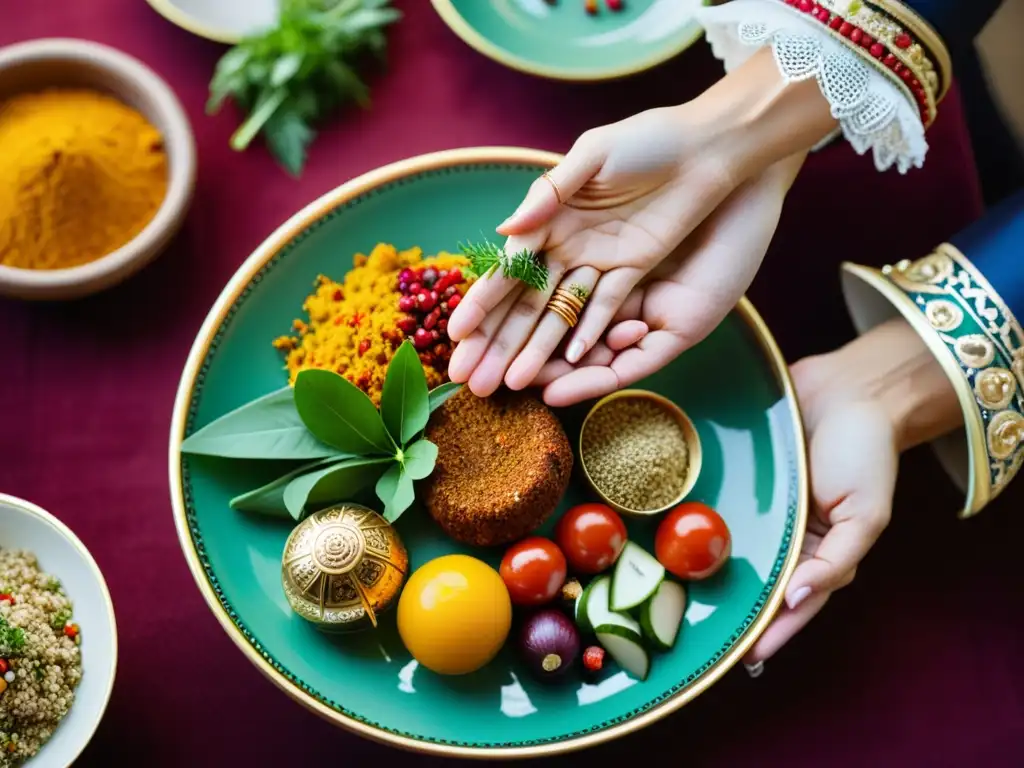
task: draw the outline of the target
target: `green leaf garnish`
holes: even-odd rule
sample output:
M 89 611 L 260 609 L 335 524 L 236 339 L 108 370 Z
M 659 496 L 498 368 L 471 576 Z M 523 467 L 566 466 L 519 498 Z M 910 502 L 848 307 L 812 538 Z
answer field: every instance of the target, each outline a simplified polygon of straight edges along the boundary
M 306 460 L 337 456 L 339 451 L 317 439 L 306 427 L 298 413 L 291 387 L 285 387 L 241 406 L 195 432 L 183 441 L 181 448 L 183 453 L 209 455 L 241 459 L 285 459 Z
M 216 112 L 228 98 L 248 114 L 246 119 L 231 138 L 231 147 L 242 152 L 262 132 L 273 155 L 290 174 L 298 176 L 304 167 L 307 149 L 315 134 L 311 125 L 347 103 L 369 106 L 369 90 L 355 68 L 366 52 L 382 56 L 386 48 L 384 29 L 402 17 L 399 11 L 389 6 L 389 0 L 282 0 L 276 27 L 245 38 L 220 58 L 209 86 L 208 113 Z
M 288 513 L 297 521 L 303 519 L 307 506 L 316 506 L 349 499 L 376 480 L 390 465 L 397 466 L 391 459 L 385 457 L 352 459 L 305 474 L 290 481 L 284 491 L 283 500 Z
M 520 281 L 533 290 L 546 291 L 549 275 L 548 267 L 531 251 L 525 249 L 510 255 L 500 246 L 485 240 L 481 243 L 459 244 L 460 251 L 470 262 L 470 271 L 475 278 L 485 277 L 492 273 L 500 270 L 505 278 Z
M 429 404 L 429 410 L 431 414 L 435 411 L 462 388 L 462 384 L 451 382 L 447 382 L 440 385 L 429 392 L 428 400 Z
M 412 504 L 415 498 L 414 482 L 401 464 L 396 461 L 378 481 L 376 485 L 376 493 L 378 497 L 385 505 L 383 516 L 390 523 L 396 521 Z
M 305 464 L 290 472 L 262 486 L 232 498 L 229 503 L 230 508 L 238 510 L 284 517 L 288 517 L 289 513 L 284 500 L 285 489 L 292 480 L 305 474 L 349 460 L 351 458 L 342 455 L 335 457 Z
M 425 428 L 430 415 L 428 386 L 422 363 L 412 344 L 407 339 L 399 347 L 389 364 L 382 392 L 380 413 L 390 435 L 398 445 L 405 445 Z
M 9 659 L 19 656 L 23 651 L 25 644 L 25 632 L 22 628 L 13 626 L 2 616 L 0 616 L 0 658 L 5 658 Z
M 421 480 L 429 476 L 433 471 L 438 454 L 438 449 L 436 445 L 427 439 L 421 439 L 404 450 L 403 455 L 403 463 L 405 471 L 413 481 Z
M 366 394 L 348 380 L 332 371 L 316 369 L 300 371 L 296 379 L 294 393 L 296 409 L 307 428 L 321 441 L 343 452 L 357 456 L 380 455 L 395 456 L 396 447 L 383 423 L 380 413 Z

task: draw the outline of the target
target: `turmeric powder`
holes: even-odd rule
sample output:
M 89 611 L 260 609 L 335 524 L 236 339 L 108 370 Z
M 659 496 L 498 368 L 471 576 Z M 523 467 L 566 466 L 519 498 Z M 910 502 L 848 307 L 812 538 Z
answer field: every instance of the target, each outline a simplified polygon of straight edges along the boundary
M 111 253 L 137 236 L 154 217 L 166 194 L 168 182 L 167 158 L 160 132 L 138 112 L 110 96 L 89 90 L 55 90 L 18 95 L 0 104 L 0 264 L 12 267 L 43 270 L 65 268 L 84 264 Z

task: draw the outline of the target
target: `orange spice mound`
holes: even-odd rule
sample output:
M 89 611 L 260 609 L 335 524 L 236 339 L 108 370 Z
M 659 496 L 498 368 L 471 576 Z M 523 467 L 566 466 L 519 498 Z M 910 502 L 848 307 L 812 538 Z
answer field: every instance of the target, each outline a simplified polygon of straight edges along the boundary
M 433 414 L 425 435 L 439 447 L 434 473 L 422 483 L 420 496 L 432 517 L 453 540 L 478 546 L 492 546 L 516 541 L 540 526 L 555 511 L 570 482 L 575 457 L 561 422 L 543 402 L 532 394 L 503 389 L 488 398 L 478 398 L 464 387 Z
M 398 323 L 409 315 L 399 309 L 399 273 L 406 268 L 433 267 L 437 270 L 447 270 L 468 265 L 466 258 L 445 253 L 426 258 L 419 247 L 399 251 L 391 244 L 378 244 L 369 255 L 357 254 L 353 260 L 353 267 L 340 283 L 322 275 L 318 277 L 314 292 L 307 297 L 302 306 L 308 319 L 296 319 L 293 324 L 295 335 L 285 335 L 274 340 L 273 346 L 285 353 L 290 385 L 294 383 L 299 372 L 308 369 L 323 369 L 335 371 L 360 388 L 379 406 L 386 370 L 395 352 L 407 336 Z M 448 353 L 438 355 L 433 347 L 420 353 L 429 386 L 433 388 L 447 380 L 447 360 L 451 346 L 446 337 L 442 343 Z

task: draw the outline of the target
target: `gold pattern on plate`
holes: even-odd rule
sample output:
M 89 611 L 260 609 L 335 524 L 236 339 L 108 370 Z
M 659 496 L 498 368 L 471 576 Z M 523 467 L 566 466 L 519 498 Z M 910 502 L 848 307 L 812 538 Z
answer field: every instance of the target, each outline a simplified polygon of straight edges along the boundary
M 324 629 L 336 631 L 359 629 L 377 624 L 377 615 L 391 606 L 398 594 L 408 571 L 407 553 L 395 530 L 376 512 L 360 505 L 346 504 L 314 513 L 296 527 L 287 540 L 282 560 L 282 581 L 287 600 L 297 614 Z
M 1017 391 L 1017 381 L 1013 373 L 1001 367 L 991 367 L 982 371 L 976 376 L 974 385 L 975 393 L 981 405 L 990 410 L 1000 410 L 1007 407 L 1012 401 Z
M 928 302 L 925 312 L 930 323 L 937 330 L 943 332 L 949 332 L 959 327 L 963 320 L 963 311 L 953 302 L 941 299 Z
M 956 340 L 954 347 L 957 358 L 965 367 L 977 369 L 983 368 L 991 364 L 995 356 L 995 347 L 991 340 L 983 335 L 974 334 L 961 337 Z
M 987 431 L 988 448 L 991 456 L 999 460 L 1004 460 L 1010 457 L 1019 446 L 1024 438 L 1024 416 L 1014 410 L 1004 410 L 994 415 L 989 423 Z

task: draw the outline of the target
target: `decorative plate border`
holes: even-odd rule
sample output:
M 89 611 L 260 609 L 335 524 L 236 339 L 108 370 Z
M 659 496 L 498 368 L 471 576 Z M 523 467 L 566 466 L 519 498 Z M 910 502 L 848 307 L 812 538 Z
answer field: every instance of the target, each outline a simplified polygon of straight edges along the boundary
M 249 630 L 224 594 L 208 558 L 196 517 L 187 461 L 180 454 L 180 441 L 191 432 L 209 367 L 239 308 L 270 271 L 307 237 L 334 218 L 376 196 L 431 176 L 509 169 L 541 171 L 558 161 L 555 155 L 534 150 L 495 147 L 438 152 L 395 163 L 358 178 L 313 202 L 268 238 L 239 269 L 212 308 L 194 344 L 177 393 L 172 424 L 169 457 L 171 491 L 179 537 L 194 576 L 209 605 L 235 642 L 274 683 L 322 716 L 372 739 L 406 749 L 468 758 L 503 759 L 552 755 L 592 746 L 640 728 L 682 706 L 709 686 L 737 662 L 781 604 L 784 586 L 796 565 L 807 515 L 807 470 L 802 421 L 792 384 L 782 355 L 759 315 L 744 297 L 736 309 L 763 350 L 778 380 L 793 420 L 792 429 L 785 432 L 786 456 L 790 470 L 787 515 L 780 552 L 756 601 L 738 628 L 712 657 L 686 678 L 640 707 L 594 726 L 557 737 L 509 742 L 470 742 L 437 738 L 391 728 L 352 712 L 316 691 L 278 662 Z M 677 706 L 660 706 L 678 696 Z M 722 669 L 712 677 L 704 677 L 718 666 Z M 283 680 L 303 695 L 282 684 Z

